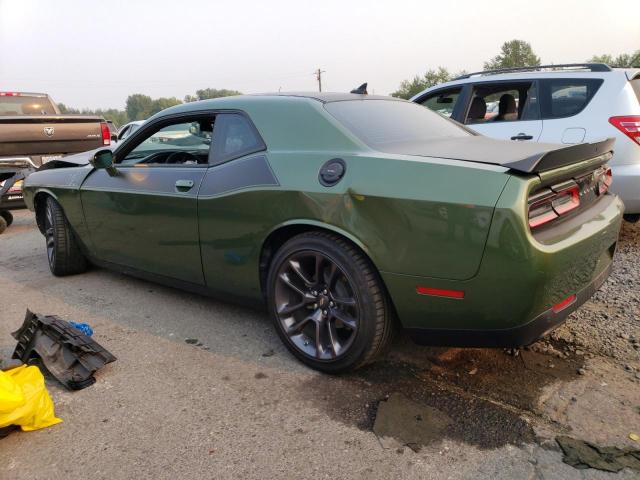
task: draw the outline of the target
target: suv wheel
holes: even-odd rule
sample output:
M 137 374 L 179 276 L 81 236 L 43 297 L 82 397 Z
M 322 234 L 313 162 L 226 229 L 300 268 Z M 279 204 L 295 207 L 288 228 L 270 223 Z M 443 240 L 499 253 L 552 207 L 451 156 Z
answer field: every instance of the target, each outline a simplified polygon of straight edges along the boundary
M 283 342 L 296 357 L 312 368 L 329 373 L 337 373 L 354 369 L 374 361 L 390 343 L 392 334 L 391 310 L 379 276 L 370 262 L 360 251 L 340 237 L 325 232 L 312 232 L 299 235 L 289 240 L 276 254 L 271 264 L 267 282 L 269 310 L 276 329 Z

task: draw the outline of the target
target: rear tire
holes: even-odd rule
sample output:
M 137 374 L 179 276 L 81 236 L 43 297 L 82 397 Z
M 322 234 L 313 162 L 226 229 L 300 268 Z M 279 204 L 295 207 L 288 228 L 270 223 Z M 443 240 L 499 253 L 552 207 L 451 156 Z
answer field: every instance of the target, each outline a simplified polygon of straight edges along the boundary
M 285 243 L 276 253 L 271 263 L 267 283 L 267 297 L 270 314 L 277 332 L 283 342 L 295 357 L 312 368 L 327 373 L 339 373 L 354 370 L 376 360 L 391 342 L 393 330 L 392 311 L 381 279 L 368 258 L 356 247 L 341 237 L 327 232 L 307 232 L 294 237 Z
M 59 204 L 53 198 L 48 197 L 46 202 L 44 223 L 45 227 L 45 235 L 49 267 L 52 273 L 56 276 L 65 276 L 84 272 L 87 268 L 87 263 L 86 259 L 80 250 L 78 243 L 69 225 Z
M 8 227 L 7 221 L 6 221 L 4 217 L 0 216 L 0 234 L 2 234 Z
M 4 218 L 7 224 L 7 226 L 10 226 L 13 222 L 14 218 L 11 212 L 7 210 L 3 210 L 1 211 L 0 212 L 0 217 Z
M 637 223 L 640 219 L 640 214 L 624 214 L 623 217 L 625 221 L 632 223 Z

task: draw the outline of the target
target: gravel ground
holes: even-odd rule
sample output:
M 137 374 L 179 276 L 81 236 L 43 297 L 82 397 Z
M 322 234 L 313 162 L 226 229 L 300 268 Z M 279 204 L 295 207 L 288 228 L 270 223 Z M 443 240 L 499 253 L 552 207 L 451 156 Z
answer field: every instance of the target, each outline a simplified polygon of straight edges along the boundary
M 15 344 L 9 333 L 20 325 L 26 309 L 92 324 L 97 340 L 119 358 L 98 373 L 96 385 L 79 392 L 67 392 L 54 381 L 47 382 L 63 424 L 32 433 L 14 433 L 0 441 L 0 479 L 65 478 L 318 478 L 585 479 L 638 478 L 638 473 L 626 469 L 616 475 L 596 470 L 577 470 L 563 463 L 555 436 L 566 435 L 604 445 L 639 448 L 628 434 L 640 432 L 640 360 L 635 340 L 640 338 L 637 294 L 640 257 L 640 225 L 624 224 L 613 273 L 597 295 L 546 339 L 516 353 L 493 349 L 425 348 L 414 345 L 402 334 L 385 360 L 348 376 L 332 377 L 312 372 L 294 360 L 280 343 L 265 314 L 98 269 L 76 276 L 54 279 L 48 272 L 42 239 L 29 212 L 18 212 L 15 224 L 0 237 L 0 358 L 9 356 Z M 421 445 L 387 448 L 373 433 L 380 403 L 400 395 L 434 418 L 446 419 Z M 394 413 L 391 403 L 379 411 Z
M 613 272 L 593 298 L 570 316 L 566 323 L 551 334 L 550 339 L 565 342 L 565 351 L 572 352 L 578 351 L 612 358 L 624 366 L 640 360 L 640 275 L 640 222 L 633 224 L 624 221 L 617 248 Z M 534 347 L 544 349 L 548 342 L 538 342 Z

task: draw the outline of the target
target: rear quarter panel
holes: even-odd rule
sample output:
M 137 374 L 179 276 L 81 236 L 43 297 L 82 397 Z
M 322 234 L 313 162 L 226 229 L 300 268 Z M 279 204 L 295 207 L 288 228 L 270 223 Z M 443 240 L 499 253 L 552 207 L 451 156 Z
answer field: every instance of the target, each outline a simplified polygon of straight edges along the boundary
M 263 243 L 272 232 L 283 226 L 296 225 L 317 226 L 340 233 L 353 241 L 365 251 L 379 270 L 403 274 L 455 279 L 473 278 L 479 267 L 490 226 L 494 207 L 508 178 L 501 167 L 478 165 L 471 167 L 462 162 L 387 156 L 383 157 L 333 152 L 268 152 L 267 158 L 278 184 L 272 186 L 252 188 L 198 201 L 200 229 L 204 271 L 208 286 L 215 290 L 236 293 L 243 290 L 253 297 L 262 296 L 257 274 Z M 343 158 L 347 166 L 346 176 L 334 187 L 323 187 L 318 180 L 318 172 L 325 161 L 338 157 Z

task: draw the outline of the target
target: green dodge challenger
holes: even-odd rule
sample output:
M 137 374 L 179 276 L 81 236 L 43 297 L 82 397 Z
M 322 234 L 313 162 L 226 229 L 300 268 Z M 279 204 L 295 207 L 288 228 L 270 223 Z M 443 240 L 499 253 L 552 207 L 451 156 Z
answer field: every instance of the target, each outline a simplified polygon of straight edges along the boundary
M 416 104 L 388 97 L 324 93 L 237 96 L 178 105 L 153 116 L 116 149 L 79 154 L 48 163 L 25 180 L 24 198 L 45 238 L 49 264 L 54 276 L 77 274 L 93 264 L 190 290 L 247 303 L 266 304 L 280 338 L 296 357 L 317 370 L 340 373 L 374 361 L 389 345 L 394 329 L 402 325 L 418 343 L 465 346 L 516 346 L 529 344 L 555 327 L 599 288 L 611 269 L 623 211 L 621 200 L 608 192 L 613 141 L 567 146 L 498 141 L 481 136 Z

